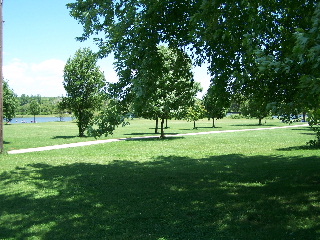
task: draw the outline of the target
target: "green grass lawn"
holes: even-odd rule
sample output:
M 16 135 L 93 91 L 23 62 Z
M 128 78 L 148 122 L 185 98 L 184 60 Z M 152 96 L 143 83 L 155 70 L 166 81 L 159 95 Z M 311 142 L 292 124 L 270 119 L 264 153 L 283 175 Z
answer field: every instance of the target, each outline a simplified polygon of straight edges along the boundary
M 83 147 L 13 155 L 0 156 L 0 239 L 137 239 L 164 240 L 269 239 L 320 239 L 320 150 L 307 148 L 305 143 L 315 137 L 308 127 L 259 131 L 226 133 L 168 138 L 164 140 L 152 139 L 125 141 Z M 75 123 L 46 123 L 42 124 L 23 124 L 6 126 L 5 131 L 6 150 L 90 140 L 76 137 L 77 129 Z M 154 121 L 140 120 L 132 120 L 131 126 L 121 127 L 110 138 L 131 137 L 153 135 Z M 192 130 L 193 124 L 189 122 L 169 121 L 168 134 L 202 131 L 211 131 L 210 122 L 203 120 L 198 123 L 198 130 Z M 256 120 L 238 120 L 224 119 L 217 121 L 217 130 L 256 128 Z M 269 120 L 263 127 L 285 125 L 276 120 Z

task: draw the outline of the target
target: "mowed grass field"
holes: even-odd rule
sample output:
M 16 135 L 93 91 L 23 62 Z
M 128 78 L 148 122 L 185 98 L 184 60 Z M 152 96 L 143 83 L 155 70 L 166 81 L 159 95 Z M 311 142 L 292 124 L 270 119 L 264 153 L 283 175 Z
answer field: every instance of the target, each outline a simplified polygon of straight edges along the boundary
M 320 239 L 320 150 L 307 148 L 305 143 L 315 137 L 308 127 L 301 126 L 296 128 L 278 129 L 258 131 L 226 132 L 203 135 L 171 137 L 163 140 L 157 139 L 145 139 L 116 142 L 90 146 L 21 154 L 0 156 L 0 239 L 148 239 L 152 240 L 221 239 Z M 21 124 L 5 126 L 5 149 L 9 150 L 93 140 L 92 138 L 78 138 L 76 123 L 64 123 Z M 262 127 L 287 126 L 277 120 L 269 120 L 262 126 L 256 125 L 258 120 L 236 119 L 225 119 L 216 121 L 217 128 L 212 130 L 210 121 L 204 120 L 197 122 L 198 130 L 192 130 L 193 122 L 168 121 L 169 128 L 165 130 L 167 134 L 256 128 Z M 123 138 L 154 135 L 154 121 L 134 119 L 129 126 L 118 128 L 113 135 L 106 138 Z

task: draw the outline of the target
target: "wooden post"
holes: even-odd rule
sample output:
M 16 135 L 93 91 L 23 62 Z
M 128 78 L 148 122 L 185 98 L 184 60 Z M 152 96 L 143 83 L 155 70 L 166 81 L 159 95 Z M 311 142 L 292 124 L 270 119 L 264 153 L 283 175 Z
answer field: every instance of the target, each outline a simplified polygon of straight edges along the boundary
M 4 148 L 3 129 L 3 19 L 2 12 L 3 4 L 3 0 L 0 0 L 0 152 L 1 154 L 4 152 Z

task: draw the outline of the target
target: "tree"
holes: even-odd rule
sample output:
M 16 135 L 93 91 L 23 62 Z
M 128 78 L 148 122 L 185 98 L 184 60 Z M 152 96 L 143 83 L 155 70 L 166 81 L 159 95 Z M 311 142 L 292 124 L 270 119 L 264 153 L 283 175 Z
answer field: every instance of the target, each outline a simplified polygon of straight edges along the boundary
M 270 114 L 270 112 L 267 108 L 267 106 L 264 101 L 258 102 L 260 101 L 255 101 L 251 99 L 248 100 L 242 103 L 242 105 L 240 109 L 242 115 L 248 117 L 257 118 L 259 122 L 258 121 L 258 125 L 262 125 L 262 119 L 266 117 Z
M 188 108 L 186 114 L 185 119 L 187 119 L 187 121 L 193 121 L 193 129 L 197 129 L 196 125 L 196 121 L 200 120 L 201 119 L 205 116 L 206 111 L 204 106 L 201 100 L 200 99 L 196 99 L 193 105 Z
M 316 134 L 316 140 L 311 140 L 309 143 L 310 145 L 320 147 L 320 72 L 319 68 L 320 64 L 320 47 L 319 49 L 320 41 L 320 31 L 319 33 L 320 25 L 320 3 L 317 3 L 316 7 L 313 13 L 313 17 L 311 18 L 309 23 L 309 27 L 301 28 L 297 29 L 295 36 L 296 40 L 294 50 L 294 55 L 299 65 L 300 74 L 299 83 L 299 100 L 305 108 L 309 110 L 308 115 L 308 122 L 311 128 Z
M 195 96 L 199 90 L 199 86 L 194 82 L 191 70 L 191 60 L 187 55 L 178 49 L 174 49 L 163 46 L 159 46 L 153 57 L 153 61 L 150 65 L 150 60 L 136 70 L 135 77 L 133 80 L 133 84 L 134 102 L 133 106 L 136 112 L 141 116 L 151 119 L 160 119 L 161 138 L 165 138 L 164 131 L 164 124 L 166 119 L 170 119 L 179 108 L 184 107 L 188 107 L 193 104 Z
M 130 118 L 130 117 L 128 113 L 124 110 L 119 101 L 115 99 L 109 99 L 106 104 L 102 107 L 101 112 L 95 116 L 91 122 L 88 127 L 88 132 L 89 136 L 97 137 L 112 135 L 115 129 L 120 125 L 124 126 L 129 125 L 129 122 L 126 120 Z
M 65 108 L 71 110 L 77 120 L 77 123 L 80 137 L 84 137 L 84 133 L 88 126 L 94 115 L 95 111 L 99 110 L 103 102 L 104 90 L 106 85 L 104 76 L 97 65 L 97 56 L 88 48 L 87 48 L 77 50 L 73 58 L 69 58 L 64 69 L 64 80 L 63 84 L 67 94 L 63 99 L 61 104 Z
M 291 53 L 295 45 L 295 37 L 296 29 L 302 29 L 308 33 L 311 20 L 318 1 L 292 0 L 266 1 L 235 0 L 207 1 L 179 0 L 147 1 L 139 0 L 117 1 L 79 1 L 68 4 L 71 14 L 83 24 L 85 30 L 80 40 L 85 40 L 98 33 L 96 40 L 100 48 L 100 54 L 103 56 L 113 51 L 116 60 L 115 64 L 120 78 L 119 86 L 123 87 L 121 91 L 117 91 L 123 96 L 130 93 L 134 76 L 133 71 L 147 61 L 152 61 L 156 46 L 161 43 L 184 51 L 188 49 L 197 65 L 208 61 L 213 85 L 217 87 L 217 97 L 221 99 L 230 99 L 233 94 L 241 94 L 251 100 L 260 99 L 262 91 L 267 91 L 268 97 L 265 101 L 272 101 L 276 114 L 283 114 L 288 116 L 304 109 L 299 100 L 300 91 L 299 86 L 301 74 L 304 71 Z M 256 95 L 251 90 L 260 88 L 260 80 L 266 86 Z
M 212 119 L 212 128 L 215 128 L 215 119 L 222 119 L 225 115 L 226 108 L 229 107 L 230 103 L 229 97 L 223 101 L 220 101 L 223 99 L 219 97 L 219 93 L 217 90 L 215 85 L 210 85 L 210 86 L 207 92 L 204 97 L 203 101 L 206 112 L 209 119 Z
M 15 116 L 18 103 L 16 94 L 14 92 L 12 89 L 11 90 L 7 81 L 3 81 L 3 116 L 6 122 L 10 122 Z
M 34 117 L 34 121 L 32 122 L 36 123 L 35 118 L 36 115 L 40 114 L 41 110 L 39 102 L 36 100 L 32 100 L 29 106 L 29 111 Z

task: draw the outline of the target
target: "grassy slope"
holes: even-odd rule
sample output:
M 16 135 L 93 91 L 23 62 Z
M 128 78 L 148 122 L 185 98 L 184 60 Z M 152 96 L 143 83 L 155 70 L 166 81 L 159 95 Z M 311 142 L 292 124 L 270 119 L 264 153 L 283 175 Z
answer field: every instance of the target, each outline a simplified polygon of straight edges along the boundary
M 305 149 L 305 142 L 313 138 L 306 127 L 301 128 L 191 136 L 172 138 L 164 140 L 146 140 L 118 142 L 93 146 L 17 155 L 2 156 L 0 171 L 0 239 L 153 239 L 157 240 L 194 239 L 320 239 L 320 163 L 320 150 Z M 80 140 L 73 137 L 77 131 L 72 124 L 64 127 L 59 125 L 38 134 L 39 142 L 34 139 L 37 131 L 32 131 L 32 137 L 25 136 L 25 145 L 56 143 Z M 119 128 L 113 137 L 134 136 L 142 134 L 152 134 L 153 122 L 143 120 L 136 121 L 127 128 Z M 218 130 L 254 127 L 252 120 L 221 120 Z M 191 131 L 192 123 L 171 122 L 168 133 Z M 11 142 L 6 146 L 25 147 L 14 143 L 24 137 L 17 135 L 11 135 Z M 20 132 L 27 131 L 28 126 L 22 126 Z M 40 126 L 45 129 L 50 128 L 45 124 Z M 268 125 L 280 125 L 275 121 Z M 200 125 L 207 126 L 207 122 L 203 121 Z M 201 128 L 197 131 L 213 130 Z

